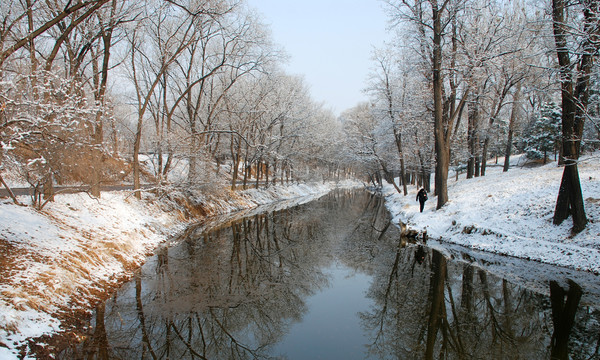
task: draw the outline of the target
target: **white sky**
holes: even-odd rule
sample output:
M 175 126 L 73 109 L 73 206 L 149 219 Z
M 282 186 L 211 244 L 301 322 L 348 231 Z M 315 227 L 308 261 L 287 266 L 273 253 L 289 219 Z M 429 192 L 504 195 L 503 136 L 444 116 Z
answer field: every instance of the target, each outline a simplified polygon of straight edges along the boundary
M 311 91 L 313 100 L 325 103 L 325 107 L 333 110 L 336 115 L 362 101 L 368 100 L 362 91 L 365 87 L 371 65 L 370 59 L 373 46 L 381 47 L 384 41 L 388 36 L 386 32 L 387 20 L 380 0 L 247 0 L 248 4 L 262 14 L 264 23 L 271 25 L 274 41 L 284 48 L 291 58 L 285 69 L 292 75 L 303 75 Z

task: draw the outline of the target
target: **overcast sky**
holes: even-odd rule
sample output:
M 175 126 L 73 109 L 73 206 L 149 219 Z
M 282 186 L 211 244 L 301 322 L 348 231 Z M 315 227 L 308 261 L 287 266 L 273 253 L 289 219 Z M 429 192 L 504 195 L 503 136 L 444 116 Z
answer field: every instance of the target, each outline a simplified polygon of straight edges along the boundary
M 264 22 L 270 25 L 275 42 L 282 45 L 291 58 L 286 67 L 287 72 L 294 75 L 303 75 L 315 101 L 322 102 L 337 115 L 367 98 L 363 91 L 371 64 L 370 59 L 373 46 L 380 47 L 388 37 L 386 30 L 387 20 L 380 0 L 248 0 L 248 4 L 262 14 Z

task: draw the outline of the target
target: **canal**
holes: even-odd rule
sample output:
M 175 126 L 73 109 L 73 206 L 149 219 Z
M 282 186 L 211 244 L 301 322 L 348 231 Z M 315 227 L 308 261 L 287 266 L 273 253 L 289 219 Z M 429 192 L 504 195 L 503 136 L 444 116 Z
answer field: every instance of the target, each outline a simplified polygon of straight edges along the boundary
M 55 358 L 140 359 L 561 359 L 598 359 L 600 340 L 600 295 L 598 276 L 531 262 L 469 251 L 430 240 L 426 245 L 401 237 L 398 227 L 392 224 L 382 198 L 363 191 L 339 190 L 313 201 L 281 209 L 265 209 L 192 226 L 182 235 L 157 251 L 136 275 L 108 300 L 99 305 L 88 323 L 79 329 L 81 341 L 62 348 Z

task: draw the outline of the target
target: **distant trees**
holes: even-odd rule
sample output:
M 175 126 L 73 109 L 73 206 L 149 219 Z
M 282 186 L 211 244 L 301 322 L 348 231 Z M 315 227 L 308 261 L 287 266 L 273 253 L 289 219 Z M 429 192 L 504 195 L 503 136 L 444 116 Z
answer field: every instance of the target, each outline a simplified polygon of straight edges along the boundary
M 294 165 L 301 160 L 297 153 L 302 141 L 308 141 L 307 131 L 307 120 L 314 115 L 307 89 L 299 78 L 289 76 L 277 71 L 268 74 L 258 74 L 254 77 L 247 77 L 239 81 L 225 100 L 223 116 L 226 120 L 220 125 L 224 133 L 223 147 L 229 149 L 229 155 L 232 160 L 231 188 L 235 189 L 239 180 L 246 186 L 254 169 L 257 187 L 259 177 L 264 177 L 265 181 L 273 183 L 289 181 L 294 171 Z M 317 155 L 306 152 L 307 157 Z
M 378 123 L 372 108 L 368 103 L 362 103 L 351 109 L 346 110 L 341 116 L 345 135 L 348 140 L 347 145 L 351 152 L 357 157 L 352 160 L 362 165 L 359 168 L 374 186 L 382 184 L 381 174 L 383 173 L 388 182 L 394 184 L 393 177 L 388 162 L 382 157 L 389 154 L 384 149 L 380 136 L 378 136 Z

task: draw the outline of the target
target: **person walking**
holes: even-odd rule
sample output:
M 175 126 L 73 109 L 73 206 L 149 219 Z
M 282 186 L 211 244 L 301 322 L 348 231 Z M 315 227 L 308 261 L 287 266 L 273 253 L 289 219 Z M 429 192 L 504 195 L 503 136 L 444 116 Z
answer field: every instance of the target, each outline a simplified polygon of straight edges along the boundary
M 427 193 L 424 188 L 421 188 L 417 194 L 416 199 L 417 200 L 420 202 L 420 212 L 422 213 L 424 209 L 424 205 L 428 197 L 427 198 Z

